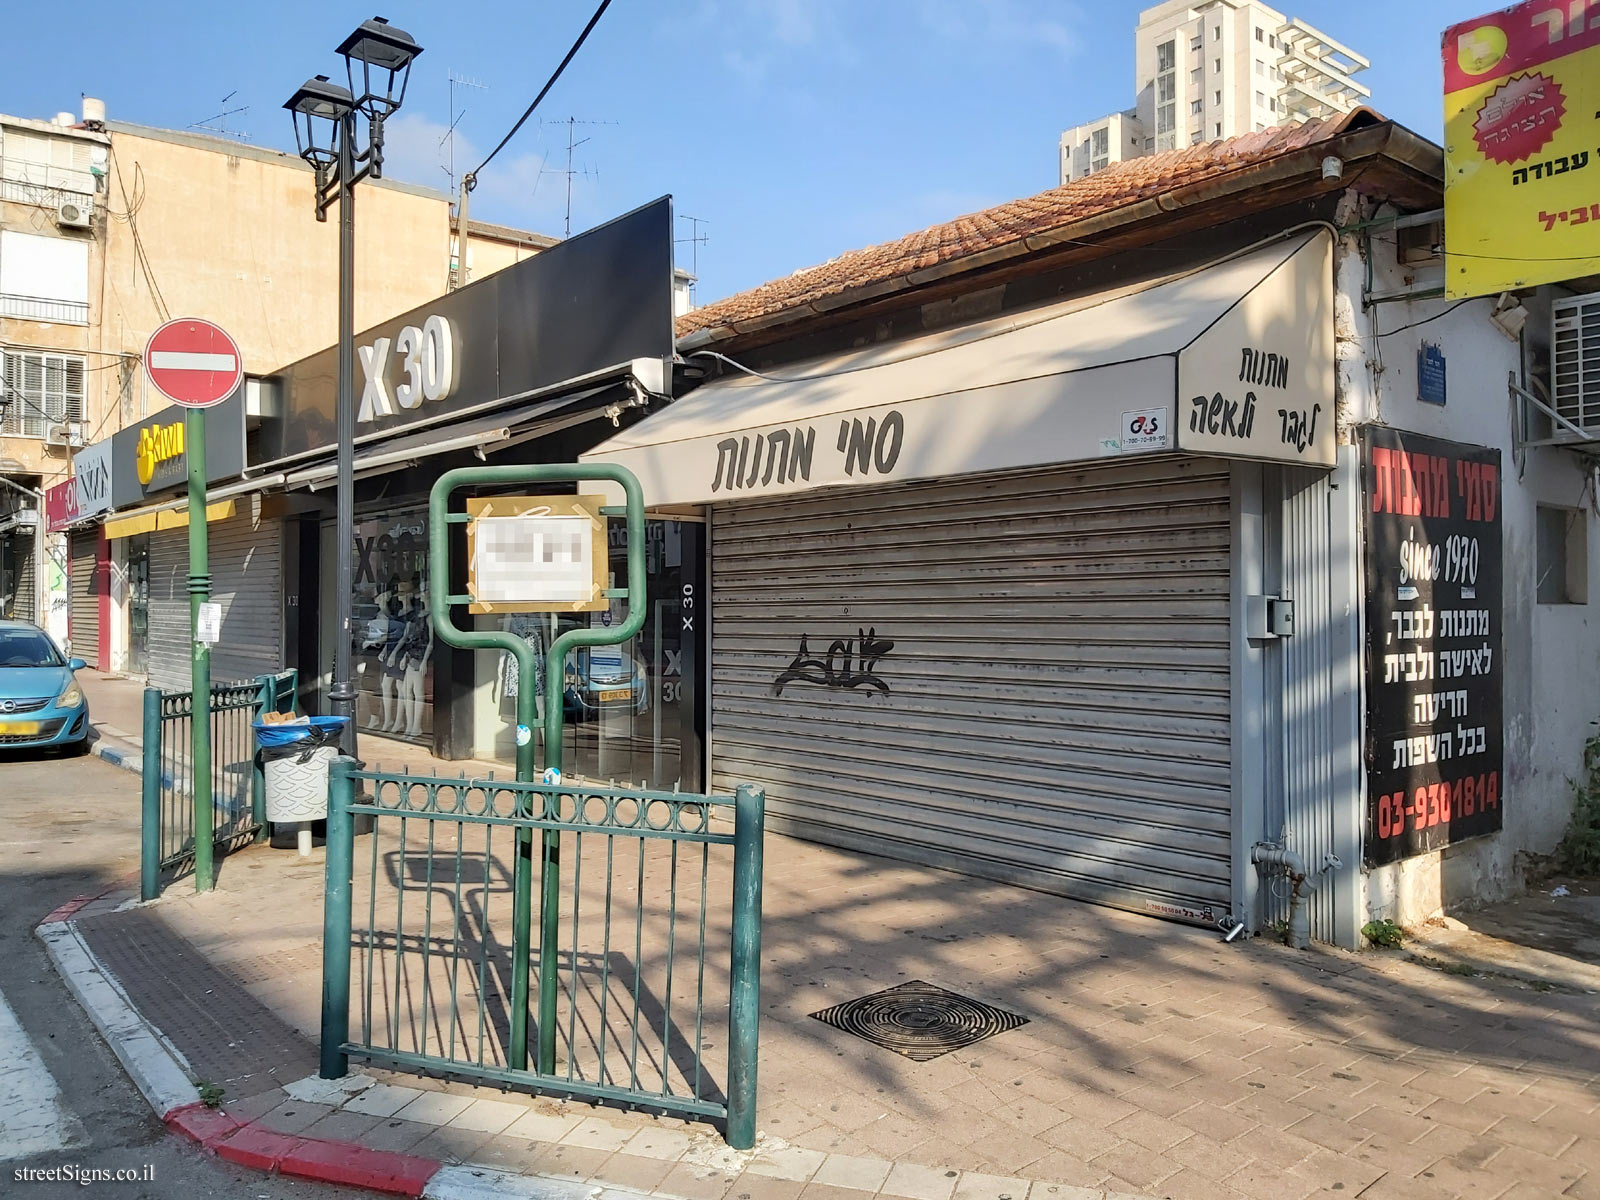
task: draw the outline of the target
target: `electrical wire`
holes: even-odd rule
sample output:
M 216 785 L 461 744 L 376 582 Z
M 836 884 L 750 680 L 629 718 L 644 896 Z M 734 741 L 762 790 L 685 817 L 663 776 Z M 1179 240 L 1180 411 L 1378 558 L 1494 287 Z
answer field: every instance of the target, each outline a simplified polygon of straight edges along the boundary
M 155 278 L 137 226 L 136 216 L 144 201 L 142 190 L 142 169 L 139 164 L 135 163 L 135 194 L 138 198 L 138 204 L 131 203 L 114 143 L 111 148 L 111 158 L 116 170 L 118 183 L 124 202 L 125 219 L 133 238 L 137 258 L 164 322 L 170 319 L 170 311 Z
M 477 176 L 496 156 L 520 129 L 554 85 L 583 44 L 609 6 L 611 0 L 602 0 L 588 23 L 547 82 L 510 130 L 475 170 L 467 176 L 475 182 Z
M 1436 314 L 1407 324 L 1392 330 L 1374 334 L 1375 339 L 1382 339 L 1429 323 L 1445 316 L 1466 304 L 1482 297 L 1468 297 L 1458 301 L 1447 308 Z

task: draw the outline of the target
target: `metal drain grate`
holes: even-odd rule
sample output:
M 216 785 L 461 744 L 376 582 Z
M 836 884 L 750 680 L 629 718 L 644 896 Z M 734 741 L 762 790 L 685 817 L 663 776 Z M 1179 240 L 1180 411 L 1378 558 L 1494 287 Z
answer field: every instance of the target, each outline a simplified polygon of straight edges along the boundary
M 810 1014 L 816 1019 L 916 1061 L 927 1061 L 1028 1023 L 1029 1019 L 922 981 L 916 980 Z

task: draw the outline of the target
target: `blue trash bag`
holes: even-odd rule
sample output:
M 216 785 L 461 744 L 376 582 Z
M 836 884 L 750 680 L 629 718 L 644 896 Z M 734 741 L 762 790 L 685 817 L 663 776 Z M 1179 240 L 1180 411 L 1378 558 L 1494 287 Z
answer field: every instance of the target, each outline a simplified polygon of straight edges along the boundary
M 315 716 L 308 718 L 308 724 L 267 724 L 259 722 L 253 723 L 258 745 L 261 749 L 275 749 L 293 746 L 298 750 L 313 748 L 317 746 L 336 744 L 340 739 L 343 730 L 349 719 L 341 716 Z

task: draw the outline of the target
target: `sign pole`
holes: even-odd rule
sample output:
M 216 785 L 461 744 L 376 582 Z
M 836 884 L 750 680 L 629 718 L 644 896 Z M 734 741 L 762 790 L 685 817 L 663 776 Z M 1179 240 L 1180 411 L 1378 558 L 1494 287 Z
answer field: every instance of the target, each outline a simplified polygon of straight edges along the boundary
M 211 694 L 210 644 L 219 637 L 220 614 L 210 602 L 206 489 L 208 483 L 205 408 L 221 403 L 243 384 L 243 363 L 237 343 L 217 324 L 198 318 L 180 318 L 167 321 L 151 334 L 143 359 L 152 387 L 185 409 L 181 446 L 187 474 L 191 668 L 191 705 L 190 786 L 193 808 L 195 883 L 197 892 L 211 891 L 214 881 L 214 813 L 212 787 Z M 150 476 L 141 473 L 141 482 L 148 482 Z
M 200 607 L 209 600 L 210 584 L 206 511 L 206 454 L 204 409 L 193 407 L 185 409 L 185 445 L 188 474 L 188 513 L 189 579 L 192 661 L 191 726 L 191 788 L 194 810 L 195 890 L 208 892 L 213 886 L 213 819 L 210 709 L 211 669 L 209 644 L 200 639 Z

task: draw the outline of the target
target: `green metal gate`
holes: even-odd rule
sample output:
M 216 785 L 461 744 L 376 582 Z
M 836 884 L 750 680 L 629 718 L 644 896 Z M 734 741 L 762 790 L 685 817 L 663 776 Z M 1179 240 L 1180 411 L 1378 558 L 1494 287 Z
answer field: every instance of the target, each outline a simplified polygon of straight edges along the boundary
M 350 1055 L 388 1067 L 663 1111 L 690 1118 L 725 1120 L 729 1144 L 748 1149 L 754 1138 L 760 945 L 763 794 L 747 785 L 730 798 L 601 786 L 444 778 L 356 770 L 348 759 L 333 765 L 328 828 L 322 1067 L 324 1077 L 343 1076 Z M 516 970 L 517 927 L 533 923 L 512 882 L 520 846 L 557 843 L 564 873 L 560 913 L 542 912 L 536 928 L 560 928 L 557 944 L 539 944 L 524 972 Z M 357 856 L 352 827 L 357 814 L 373 817 L 374 833 Z M 534 1064 L 526 1060 L 530 1040 L 542 1048 Z M 532 1019 L 537 1038 L 516 1035 Z

